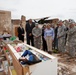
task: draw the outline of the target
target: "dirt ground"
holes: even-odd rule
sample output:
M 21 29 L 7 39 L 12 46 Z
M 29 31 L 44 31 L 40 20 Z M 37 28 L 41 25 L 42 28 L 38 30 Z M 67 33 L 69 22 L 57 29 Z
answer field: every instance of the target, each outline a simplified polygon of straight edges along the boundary
M 55 54 L 56 53 L 51 54 L 56 57 L 57 57 L 58 61 L 58 75 L 76 75 L 76 58 L 69 58 L 71 57 L 67 54 L 63 54 L 63 55 L 59 53 Z

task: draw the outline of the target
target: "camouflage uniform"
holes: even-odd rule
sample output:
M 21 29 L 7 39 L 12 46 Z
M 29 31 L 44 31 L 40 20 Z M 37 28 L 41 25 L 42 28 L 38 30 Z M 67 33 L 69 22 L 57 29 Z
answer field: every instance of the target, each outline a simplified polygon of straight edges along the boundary
M 58 50 L 61 52 L 65 52 L 65 35 L 62 34 L 65 32 L 65 28 L 67 28 L 63 25 L 61 26 L 59 26 L 58 29 L 57 38 L 58 36 Z M 62 37 L 62 35 L 63 35 L 63 36 Z
M 75 57 L 76 53 L 76 27 L 75 26 L 68 31 L 68 37 L 67 35 L 68 41 L 68 49 L 69 47 L 68 51 L 69 49 L 69 54 L 73 57 Z
M 34 36 L 34 46 L 39 49 L 41 48 L 41 40 L 42 30 L 38 27 L 39 28 L 34 27 L 32 31 L 32 33 Z

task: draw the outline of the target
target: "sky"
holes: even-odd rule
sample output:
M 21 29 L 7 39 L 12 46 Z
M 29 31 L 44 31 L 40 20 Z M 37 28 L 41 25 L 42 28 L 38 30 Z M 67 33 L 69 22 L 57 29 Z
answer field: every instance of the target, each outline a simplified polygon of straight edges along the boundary
M 22 15 L 26 16 L 26 20 L 27 19 L 33 18 L 32 19 L 45 17 L 50 16 L 52 18 L 58 18 L 62 20 L 69 19 L 74 19 L 76 22 L 76 0 L 0 0 L 0 10 L 4 10 L 11 11 L 11 15 L 12 19 L 20 19 L 21 18 L 21 14 Z

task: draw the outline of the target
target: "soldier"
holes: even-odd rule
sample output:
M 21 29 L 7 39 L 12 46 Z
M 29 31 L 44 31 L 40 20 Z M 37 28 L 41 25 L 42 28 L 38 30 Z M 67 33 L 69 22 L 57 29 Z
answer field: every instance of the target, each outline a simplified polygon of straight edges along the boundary
M 41 49 L 41 40 L 42 30 L 38 27 L 38 23 L 36 23 L 34 29 L 33 27 L 32 33 L 34 37 L 34 46 L 39 49 Z
M 71 23 L 70 25 L 70 29 L 69 29 L 67 37 L 68 38 L 67 42 L 68 40 L 68 46 L 69 50 L 68 48 L 69 52 L 69 55 L 70 53 L 71 57 L 75 57 L 76 55 L 76 29 L 75 24 Z
M 66 29 L 65 25 L 63 25 L 62 21 L 59 21 L 58 34 L 57 32 L 58 44 L 58 48 L 59 52 L 60 52 L 64 53 L 65 51 L 65 34 L 63 37 L 62 35 L 65 31 L 65 27 Z

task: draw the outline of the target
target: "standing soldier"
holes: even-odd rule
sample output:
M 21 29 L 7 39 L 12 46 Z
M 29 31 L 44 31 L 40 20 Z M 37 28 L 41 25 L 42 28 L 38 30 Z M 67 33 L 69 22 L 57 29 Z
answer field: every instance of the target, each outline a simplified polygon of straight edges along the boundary
M 32 33 L 34 37 L 34 46 L 39 49 L 41 49 L 41 40 L 42 30 L 39 28 L 37 23 L 36 22 L 34 29 L 33 27 Z
M 72 22 L 70 25 L 70 28 L 67 36 L 68 40 L 68 49 L 69 47 L 68 51 L 69 49 L 69 55 L 70 53 L 71 57 L 75 57 L 76 55 L 76 28 L 74 24 Z
M 60 52 L 64 53 L 65 51 L 65 34 L 63 37 L 62 35 L 65 31 L 65 27 L 66 29 L 65 24 L 64 26 L 61 20 L 59 23 L 59 24 L 57 36 L 58 40 L 58 48 L 59 52 Z

